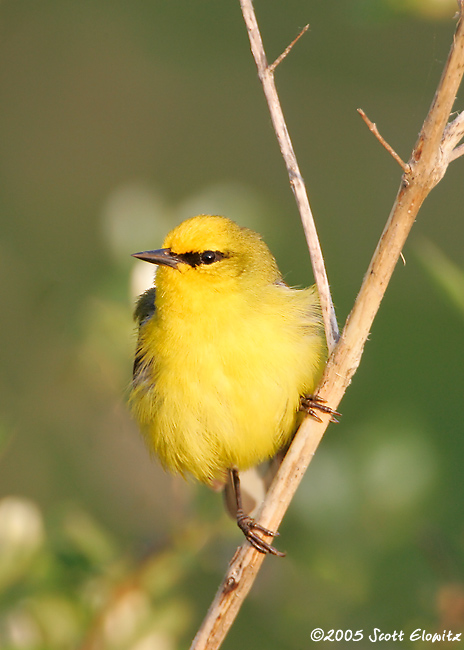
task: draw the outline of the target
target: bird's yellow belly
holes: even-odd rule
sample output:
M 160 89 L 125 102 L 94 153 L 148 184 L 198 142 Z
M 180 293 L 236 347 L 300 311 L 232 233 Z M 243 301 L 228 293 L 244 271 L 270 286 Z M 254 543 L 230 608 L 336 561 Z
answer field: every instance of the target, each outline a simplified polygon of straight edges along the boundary
M 135 388 L 136 415 L 147 438 L 148 443 L 169 470 L 191 474 L 205 483 L 223 476 L 226 469 L 233 466 L 245 469 L 271 456 L 288 441 L 296 428 L 300 392 L 312 388 L 306 378 L 311 368 L 303 339 L 298 342 L 271 318 L 257 322 L 234 319 L 234 324 L 225 316 L 212 322 L 206 318 L 202 328 L 197 321 L 192 329 L 185 321 L 182 327 L 169 327 L 170 332 L 182 332 L 181 337 L 159 332 L 160 323 L 153 323 L 146 335 L 153 358 L 148 377 Z

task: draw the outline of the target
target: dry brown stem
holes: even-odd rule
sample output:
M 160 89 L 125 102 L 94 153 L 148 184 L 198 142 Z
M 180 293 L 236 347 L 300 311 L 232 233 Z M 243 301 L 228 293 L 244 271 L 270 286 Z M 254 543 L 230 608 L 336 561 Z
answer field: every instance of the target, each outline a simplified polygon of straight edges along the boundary
M 285 49 L 276 59 L 270 66 L 269 64 L 269 71 L 274 72 L 277 67 L 288 55 L 298 41 L 304 34 L 308 29 L 310 24 L 307 24 L 300 32 L 297 36 Z
M 410 172 L 409 165 L 405 163 L 392 147 L 388 143 L 383 137 L 378 130 L 376 124 L 371 121 L 366 114 L 362 109 L 357 109 L 360 115 L 370 130 L 375 136 L 382 145 L 398 163 L 406 174 Z
M 462 113 L 453 121 L 447 124 L 464 70 L 464 0 L 460 0 L 461 12 L 451 49 L 439 85 L 409 162 L 409 171 L 403 175 L 395 202 L 341 336 L 329 360 L 318 392 L 333 408 L 337 407 L 358 366 L 372 323 L 412 225 L 425 198 L 443 176 L 449 163 L 463 153 L 463 145 L 455 147 L 463 136 L 464 118 Z M 256 551 L 245 542 L 236 553 L 206 617 L 192 645 L 190 650 L 215 650 L 219 647 L 251 587 L 265 556 Z M 299 429 L 267 495 L 258 520 L 264 526 L 276 531 L 329 423 L 329 417 L 322 415 L 323 424 L 307 418 Z M 259 74 L 269 82 L 269 73 L 252 6 L 251 0 L 240 0 L 254 55 L 257 59 Z M 287 133 L 281 118 L 272 117 L 284 158 L 288 145 L 282 146 L 282 132 Z M 306 203 L 300 204 L 300 190 L 296 191 L 295 176 L 290 176 L 300 210 L 307 211 Z M 265 93 L 267 86 L 263 81 Z
M 328 349 L 332 351 L 339 337 L 339 333 L 325 266 L 317 233 L 304 182 L 301 174 L 288 131 L 274 81 L 274 71 L 278 64 L 290 50 L 294 44 L 306 30 L 306 27 L 295 40 L 272 65 L 268 64 L 261 36 L 251 0 L 240 0 L 242 11 L 249 37 L 252 54 L 255 60 L 259 76 L 268 105 L 271 118 L 282 155 L 286 165 L 291 187 L 295 197 L 301 217 L 310 254 L 313 271 L 320 298 Z

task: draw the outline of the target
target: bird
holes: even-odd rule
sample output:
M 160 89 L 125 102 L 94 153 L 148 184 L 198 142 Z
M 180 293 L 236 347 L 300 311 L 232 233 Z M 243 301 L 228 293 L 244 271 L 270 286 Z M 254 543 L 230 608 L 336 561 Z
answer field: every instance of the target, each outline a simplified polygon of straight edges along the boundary
M 318 294 L 315 286 L 304 289 L 291 288 L 283 280 L 275 259 L 259 234 L 223 216 L 204 214 L 187 219 L 167 234 L 161 249 L 133 253 L 133 257 L 157 265 L 154 285 L 139 297 L 134 314 L 138 334 L 129 402 L 133 414 L 149 448 L 169 471 L 194 478 L 210 486 L 231 482 L 235 494 L 237 523 L 248 541 L 260 552 L 284 555 L 263 538 L 278 534 L 261 526 L 243 509 L 239 473 L 270 458 L 289 444 L 305 412 L 320 420 L 316 410 L 336 415 L 314 392 L 326 361 L 326 350 Z

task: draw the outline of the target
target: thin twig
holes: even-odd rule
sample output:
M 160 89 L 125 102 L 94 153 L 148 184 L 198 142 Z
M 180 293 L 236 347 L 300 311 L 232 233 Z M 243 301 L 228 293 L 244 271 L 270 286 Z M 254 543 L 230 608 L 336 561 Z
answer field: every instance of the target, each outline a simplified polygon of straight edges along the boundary
M 328 363 L 318 392 L 333 408 L 337 407 L 359 364 L 371 326 L 402 249 L 422 203 L 442 172 L 441 148 L 445 138 L 444 132 L 464 70 L 464 0 L 460 0 L 461 13 L 448 59 L 434 99 L 411 157 L 411 171 L 409 183 L 402 181 L 393 207 L 366 274 L 359 293 L 334 352 Z M 206 617 L 192 645 L 191 650 L 216 650 L 221 644 L 253 583 L 265 556 L 245 542 L 236 553 Z M 302 424 L 269 490 L 258 518 L 261 525 L 276 531 L 331 419 L 322 414 L 323 424 L 307 418 Z
M 410 173 L 410 168 L 408 164 L 404 162 L 401 158 L 396 152 L 388 143 L 383 137 L 378 130 L 376 124 L 371 121 L 366 114 L 361 108 L 356 109 L 370 130 L 395 160 L 401 167 L 405 173 Z
M 300 172 L 275 85 L 273 70 L 268 64 L 261 36 L 251 0 L 239 0 L 247 29 L 252 53 L 257 67 L 258 73 L 268 105 L 271 118 L 279 145 L 286 165 L 291 185 L 302 221 L 309 250 L 314 276 L 320 299 L 328 350 L 332 352 L 339 336 L 339 332 L 321 248 L 303 179 Z
M 463 144 L 454 149 L 450 157 L 450 162 L 458 158 L 463 155 L 464 155 L 464 144 Z
M 297 42 L 309 28 L 309 24 L 307 24 L 301 31 L 298 35 L 286 48 L 282 53 L 269 67 L 270 72 L 273 73 L 279 64 L 285 59 L 292 49 Z
M 464 136 L 464 110 L 451 122 L 446 126 L 444 136 L 445 141 L 444 145 L 445 151 L 448 153 L 449 163 L 464 154 L 464 145 L 457 146 Z

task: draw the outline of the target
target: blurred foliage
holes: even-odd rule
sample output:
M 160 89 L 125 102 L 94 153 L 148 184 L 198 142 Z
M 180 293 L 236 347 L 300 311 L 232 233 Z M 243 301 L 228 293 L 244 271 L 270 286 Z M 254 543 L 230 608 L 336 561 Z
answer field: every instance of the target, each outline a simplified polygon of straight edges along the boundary
M 400 17 L 409 16 L 413 16 L 424 19 L 433 20 L 447 18 L 458 8 L 455 0 L 352 0 L 348 3 L 351 16 L 360 21 L 383 21 Z
M 121 0 L 0 3 L 0 256 L 1 320 L 0 513 L 0 648 L 36 650 L 81 649 L 161 650 L 186 647 L 202 620 L 241 534 L 223 512 L 220 495 L 165 474 L 147 452 L 125 408 L 135 337 L 131 315 L 134 299 L 152 280 L 153 269 L 130 258 L 131 252 L 158 247 L 169 228 L 199 211 L 224 214 L 262 233 L 290 285 L 311 283 L 306 245 L 251 58 L 238 2 L 155 3 Z M 359 369 L 342 404 L 343 421 L 327 434 L 281 527 L 280 547 L 289 553 L 285 560 L 268 559 L 223 648 L 306 648 L 312 628 L 461 630 L 464 623 L 463 427 L 462 422 L 463 207 L 463 159 L 459 159 L 427 199 L 384 300 Z M 306 22 L 311 29 L 277 71 L 278 86 L 315 213 L 340 324 L 349 311 L 395 195 L 401 173 L 360 121 L 355 109 L 361 105 L 401 156 L 408 156 L 432 98 L 452 38 L 455 0 L 348 0 L 342 3 L 290 0 L 284 4 L 255 2 L 270 60 L 278 55 Z M 463 109 L 461 92 L 455 107 Z
M 464 268 L 461 268 L 451 260 L 432 242 L 428 240 L 424 240 L 417 247 L 417 254 L 422 263 L 429 273 L 436 286 L 438 293 L 444 297 L 452 307 L 456 308 L 461 315 L 464 316 Z
M 3 608 L 0 623 L 0 647 L 6 650 L 10 648 L 67 648 L 71 647 L 113 649 L 175 648 L 192 615 L 192 608 L 187 599 L 179 597 L 179 583 L 186 580 L 197 564 L 195 555 L 205 543 L 206 535 L 199 529 L 185 528 L 179 538 L 171 541 L 169 548 L 161 548 L 139 560 L 130 554 L 125 553 L 115 537 L 79 508 L 68 505 L 46 533 L 41 512 L 32 501 L 16 497 L 6 497 L 0 503 L 0 602 Z

